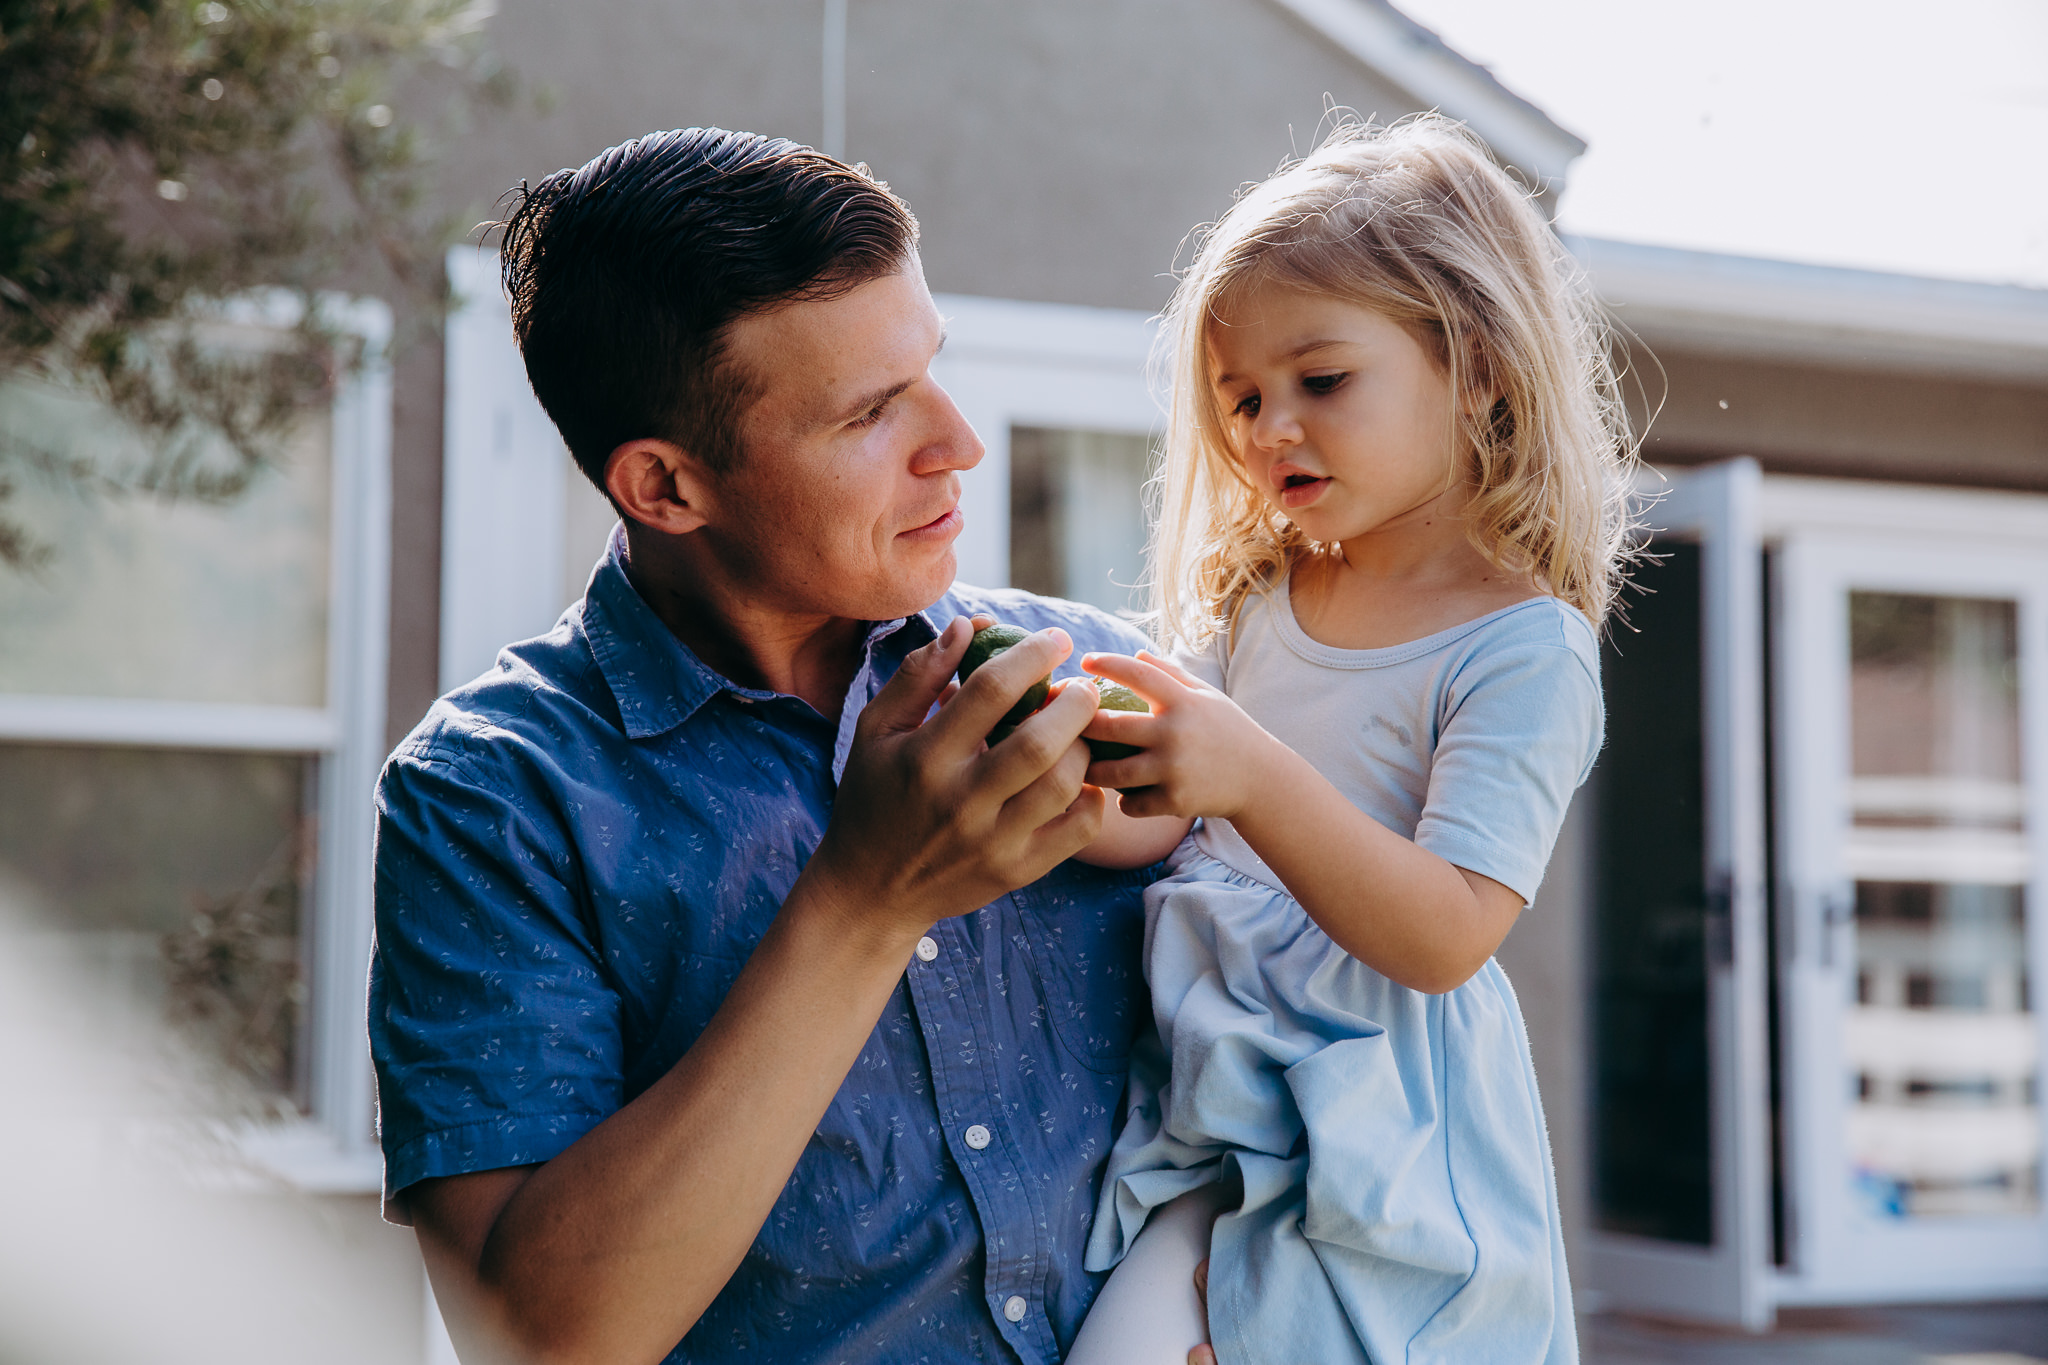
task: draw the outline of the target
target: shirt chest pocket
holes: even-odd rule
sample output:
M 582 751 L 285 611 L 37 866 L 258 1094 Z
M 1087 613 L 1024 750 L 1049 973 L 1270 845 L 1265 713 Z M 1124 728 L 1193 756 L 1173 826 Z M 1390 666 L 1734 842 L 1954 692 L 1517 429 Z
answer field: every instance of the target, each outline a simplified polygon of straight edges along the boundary
M 1116 1074 L 1124 1070 L 1132 1042 L 1150 1008 L 1141 969 L 1143 929 L 1142 893 L 1150 872 L 1109 872 L 1070 863 L 1017 894 L 1023 951 L 1031 965 L 1038 1001 L 1061 1045 L 1087 1068 Z

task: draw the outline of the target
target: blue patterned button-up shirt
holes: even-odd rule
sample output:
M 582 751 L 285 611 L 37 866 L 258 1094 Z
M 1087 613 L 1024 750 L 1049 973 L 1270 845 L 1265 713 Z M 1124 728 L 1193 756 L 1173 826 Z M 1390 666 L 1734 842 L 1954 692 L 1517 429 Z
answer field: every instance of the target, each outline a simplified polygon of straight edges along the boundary
M 1031 629 L 1059 624 L 1083 650 L 1133 651 L 1143 640 L 1098 611 L 1015 592 L 957 588 L 923 615 L 873 626 L 841 719 L 835 726 L 797 698 L 737 686 L 706 667 L 661 624 L 625 578 L 617 540 L 580 602 L 546 636 L 507 648 L 488 675 L 445 696 L 392 756 L 380 782 L 370 1033 L 377 1070 L 388 1201 L 419 1179 L 547 1161 L 663 1076 L 702 1032 L 814 849 L 830 814 L 858 712 L 937 623 L 978 610 Z M 1082 1269 L 1084 1244 L 1119 1106 L 1130 1040 L 1147 1014 L 1139 960 L 1144 873 L 1111 873 L 1069 861 L 1037 883 L 930 931 L 938 954 L 914 957 L 739 1270 L 668 1361 L 865 1362 L 1059 1360 L 1101 1281 Z

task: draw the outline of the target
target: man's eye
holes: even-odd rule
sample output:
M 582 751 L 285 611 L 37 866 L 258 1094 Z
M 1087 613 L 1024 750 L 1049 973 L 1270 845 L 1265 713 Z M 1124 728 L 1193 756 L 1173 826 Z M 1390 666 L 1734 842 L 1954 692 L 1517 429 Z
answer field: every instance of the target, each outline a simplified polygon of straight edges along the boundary
M 1339 372 L 1335 374 L 1311 376 L 1302 380 L 1303 387 L 1313 394 L 1322 395 L 1335 391 L 1348 377 L 1348 373 Z
M 852 428 L 863 428 L 871 426 L 877 423 L 889 405 L 886 399 L 849 423 Z

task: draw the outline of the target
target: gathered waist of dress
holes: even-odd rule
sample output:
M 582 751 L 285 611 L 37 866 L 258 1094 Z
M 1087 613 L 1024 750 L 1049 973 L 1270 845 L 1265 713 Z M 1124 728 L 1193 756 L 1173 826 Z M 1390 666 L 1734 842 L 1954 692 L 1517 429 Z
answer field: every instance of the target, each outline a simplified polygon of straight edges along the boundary
M 1204 817 L 1198 821 L 1190 840 L 1195 850 L 1236 873 L 1282 893 L 1288 894 L 1278 875 L 1264 862 L 1227 820 Z M 1184 843 L 1181 848 L 1186 851 L 1188 844 Z

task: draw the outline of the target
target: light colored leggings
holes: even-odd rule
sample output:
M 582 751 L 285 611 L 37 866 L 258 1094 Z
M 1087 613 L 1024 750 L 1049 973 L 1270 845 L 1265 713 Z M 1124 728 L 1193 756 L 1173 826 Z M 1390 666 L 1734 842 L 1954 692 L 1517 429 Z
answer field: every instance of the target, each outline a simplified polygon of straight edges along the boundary
M 1198 1264 L 1209 1255 L 1212 1225 L 1223 1204 L 1223 1186 L 1212 1184 L 1183 1195 L 1156 1209 L 1097 1297 L 1066 1359 L 1066 1365 L 1184 1365 L 1190 1349 L 1209 1340 L 1208 1325 L 1192 1279 Z

